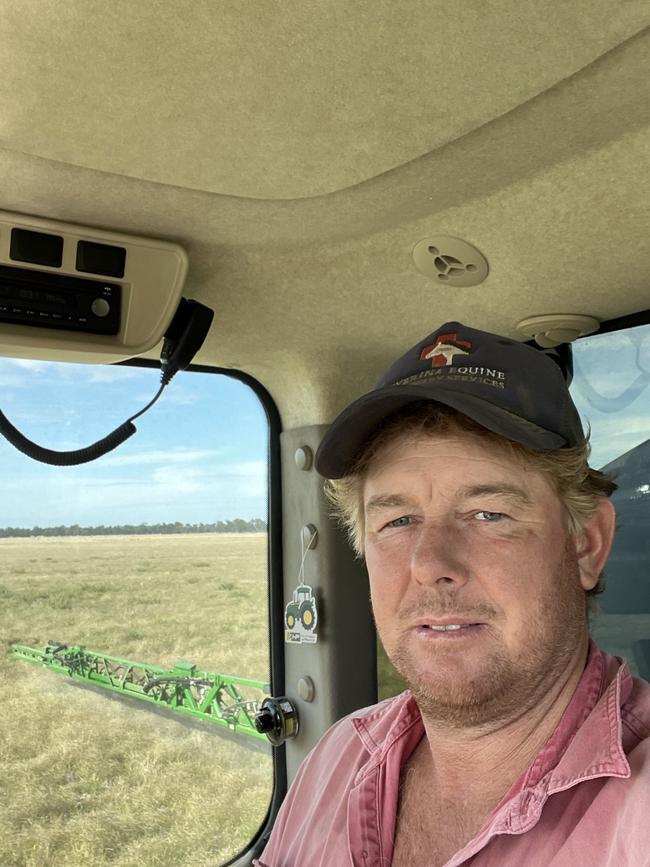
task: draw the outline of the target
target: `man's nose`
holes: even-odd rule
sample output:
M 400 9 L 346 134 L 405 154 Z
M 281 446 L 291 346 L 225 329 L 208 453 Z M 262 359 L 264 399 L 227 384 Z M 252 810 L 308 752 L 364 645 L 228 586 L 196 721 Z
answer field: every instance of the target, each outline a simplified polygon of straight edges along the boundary
M 460 587 L 469 581 L 469 572 L 466 547 L 458 532 L 445 523 L 433 525 L 423 523 L 415 540 L 411 555 L 411 574 L 414 581 L 422 586 L 447 585 L 450 589 L 455 585 Z

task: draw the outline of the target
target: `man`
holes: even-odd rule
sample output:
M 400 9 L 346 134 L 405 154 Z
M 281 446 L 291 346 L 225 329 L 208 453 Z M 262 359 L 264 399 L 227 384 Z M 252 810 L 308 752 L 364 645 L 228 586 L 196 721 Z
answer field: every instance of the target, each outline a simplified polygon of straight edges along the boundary
M 612 543 L 615 515 L 609 496 L 617 486 L 587 464 L 589 447 L 559 366 L 545 354 L 523 344 L 452 322 L 444 325 L 397 360 L 372 391 L 351 404 L 331 425 L 317 454 L 316 466 L 331 482 L 330 495 L 349 529 L 355 549 L 366 556 L 375 621 L 387 654 L 411 687 L 407 692 L 341 720 L 329 730 L 302 765 L 284 803 L 259 864 L 265 867 L 353 867 L 419 865 L 423 867 L 521 867 L 642 867 L 650 865 L 650 683 L 631 677 L 626 663 L 599 650 L 589 637 L 587 615 Z

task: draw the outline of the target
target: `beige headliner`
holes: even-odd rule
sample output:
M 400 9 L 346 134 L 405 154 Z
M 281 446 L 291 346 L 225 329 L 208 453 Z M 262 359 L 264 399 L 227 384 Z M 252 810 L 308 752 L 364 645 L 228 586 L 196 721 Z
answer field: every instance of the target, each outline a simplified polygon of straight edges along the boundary
M 177 241 L 187 248 L 190 264 L 186 294 L 215 306 L 216 321 L 199 361 L 247 369 L 265 384 L 278 402 L 285 426 L 326 421 L 350 398 L 367 387 L 393 356 L 449 318 L 511 334 L 520 318 L 539 313 L 572 312 L 608 319 L 650 307 L 649 133 L 650 19 L 645 2 L 590 2 L 377 2 L 143 3 L 33 0 L 28 4 L 2 4 L 0 74 L 0 208 Z M 462 237 L 479 247 L 491 264 L 488 280 L 475 289 L 442 290 L 418 272 L 410 256 L 416 242 L 434 233 Z

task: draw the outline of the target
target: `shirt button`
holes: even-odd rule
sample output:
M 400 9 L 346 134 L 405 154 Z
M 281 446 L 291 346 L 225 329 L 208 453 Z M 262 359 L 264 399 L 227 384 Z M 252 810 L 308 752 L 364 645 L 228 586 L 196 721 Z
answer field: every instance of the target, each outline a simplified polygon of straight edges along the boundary
M 362 857 L 364 860 L 368 858 L 368 852 L 367 850 L 363 850 L 361 854 L 362 854 Z

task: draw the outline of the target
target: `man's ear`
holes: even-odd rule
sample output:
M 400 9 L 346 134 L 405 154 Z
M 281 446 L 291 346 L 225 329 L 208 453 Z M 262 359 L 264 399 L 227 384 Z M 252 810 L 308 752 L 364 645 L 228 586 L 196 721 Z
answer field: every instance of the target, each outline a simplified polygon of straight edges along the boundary
M 596 585 L 610 552 L 614 536 L 616 517 L 614 506 L 608 498 L 600 497 L 597 507 L 584 526 L 576 541 L 576 553 L 580 574 L 581 586 L 586 590 L 593 589 Z

